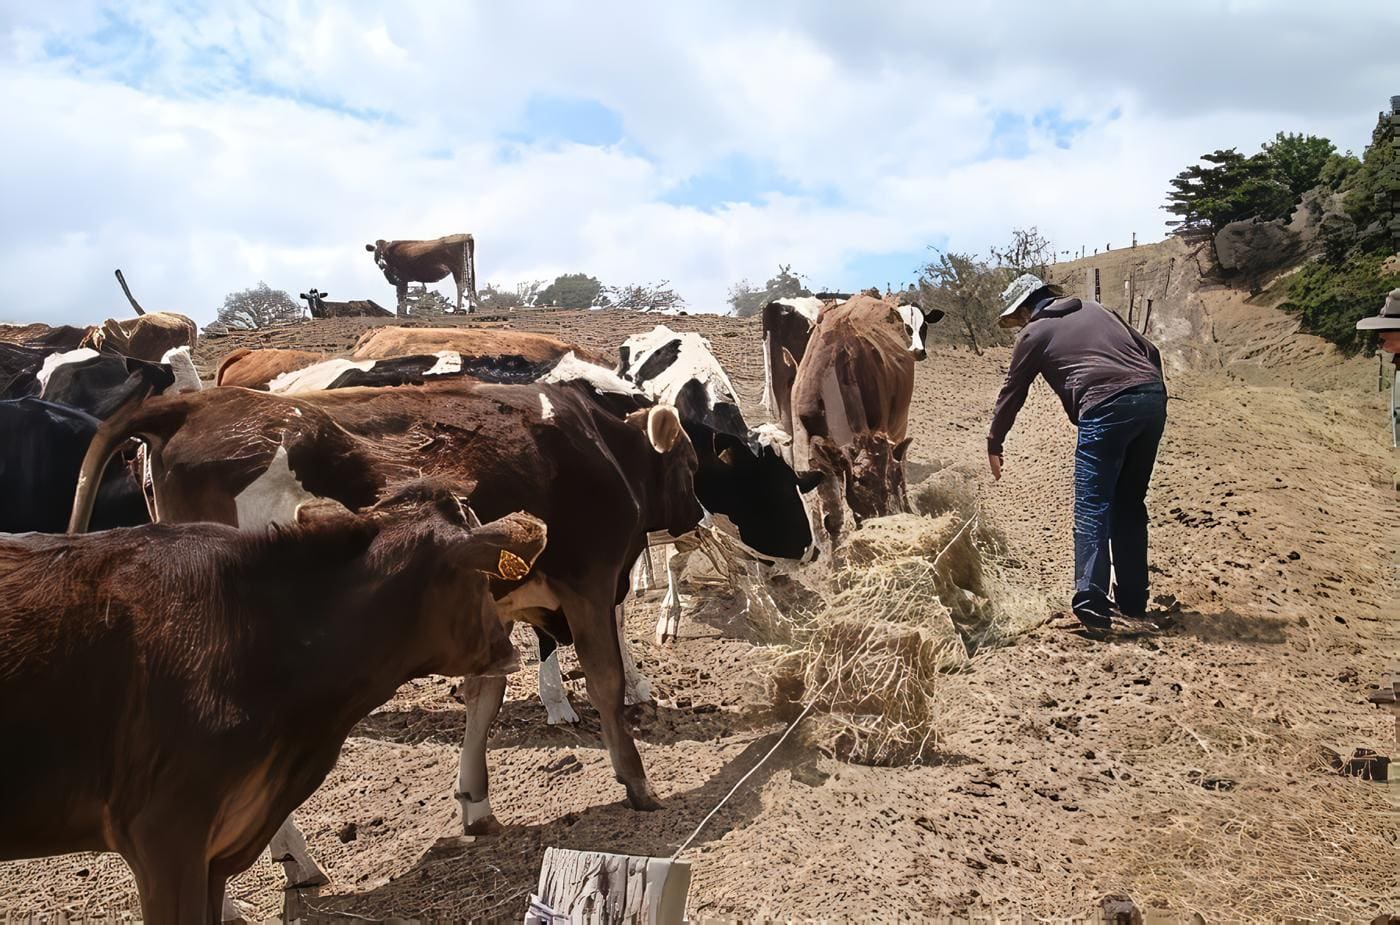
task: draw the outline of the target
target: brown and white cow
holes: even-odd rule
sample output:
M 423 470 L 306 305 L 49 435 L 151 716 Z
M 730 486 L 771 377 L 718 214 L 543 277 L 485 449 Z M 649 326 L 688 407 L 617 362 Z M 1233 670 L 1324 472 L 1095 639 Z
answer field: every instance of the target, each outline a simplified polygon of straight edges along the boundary
M 461 505 L 456 485 L 421 481 L 406 485 L 359 516 L 321 502 L 301 508 L 297 524 L 253 535 L 218 524 L 153 525 L 80 536 L 29 535 L 0 539 L 0 740 L 25 760 L 0 762 L 0 861 L 79 851 L 116 851 L 131 865 L 148 923 L 218 922 L 226 879 L 251 865 L 288 814 L 317 788 L 333 765 L 352 726 L 408 680 L 431 672 L 498 677 L 519 666 L 488 592 L 487 573 L 520 577 L 544 547 L 544 526 L 527 515 L 513 514 L 481 527 Z
M 762 405 L 789 436 L 794 433 L 791 392 L 812 331 L 822 310 L 845 302 L 850 296 L 822 293 L 814 297 L 795 297 L 776 300 L 765 306 L 762 316 L 764 351 L 765 386 Z M 945 314 L 939 309 L 922 309 L 911 291 L 902 291 L 884 299 L 893 308 L 905 327 L 908 350 L 917 361 L 927 358 L 925 339 L 928 325 L 940 321 Z
M 436 283 L 449 275 L 453 277 L 457 290 L 456 311 L 463 311 L 463 291 L 469 294 L 468 308 L 473 312 L 478 301 L 474 257 L 474 237 L 469 234 L 455 234 L 432 240 L 379 240 L 364 247 L 374 254 L 375 261 L 387 280 L 396 287 L 398 314 L 403 315 L 409 282 Z
M 226 355 L 220 362 L 215 377 L 215 385 L 266 390 L 269 383 L 279 375 L 307 367 L 326 359 L 325 354 L 297 349 L 269 348 L 257 349 L 239 348 Z
M 100 325 L 90 329 L 78 346 L 157 363 L 168 350 L 183 346 L 193 349 L 197 341 L 197 330 L 194 322 L 186 316 L 170 312 L 151 312 L 132 319 L 107 319 Z
M 834 542 L 839 537 L 844 521 L 843 503 L 849 506 L 857 522 L 907 509 L 903 464 L 908 445 L 907 424 L 916 361 L 921 351 L 911 348 L 909 323 L 900 306 L 859 294 L 846 302 L 825 308 L 819 316 L 793 384 L 792 411 L 795 420 L 794 449 L 797 466 L 814 468 L 825 475 L 818 492 L 823 507 L 823 524 Z
M 610 361 L 579 346 L 544 334 L 491 328 L 409 327 L 391 325 L 372 329 L 361 335 L 351 354 L 353 360 L 378 359 L 452 351 L 467 357 L 496 357 L 517 356 L 528 362 L 535 363 L 559 360 L 570 353 L 587 362 L 610 368 Z
M 616 772 L 635 808 L 650 809 L 657 805 L 622 713 L 628 676 L 636 670 L 623 662 L 617 622 L 630 568 L 652 531 L 666 530 L 678 535 L 694 528 L 703 514 L 695 496 L 696 454 L 673 408 L 656 406 L 605 370 L 598 384 L 556 369 L 556 380 L 529 385 L 488 385 L 461 380 L 388 389 L 356 388 L 286 395 L 219 389 L 169 400 L 160 397 L 119 415 L 99 432 L 84 463 L 71 528 L 83 529 L 92 491 L 106 457 L 130 436 L 149 444 L 155 507 L 160 520 L 209 520 L 242 526 L 284 520 L 286 510 L 309 497 L 329 497 L 357 510 L 386 484 L 416 472 L 477 482 L 474 505 L 488 518 L 502 505 L 536 514 L 550 526 L 550 547 L 529 581 L 496 588 L 503 618 L 525 620 L 560 642 L 575 644 Z M 467 834 L 489 831 L 494 824 L 486 797 L 485 734 L 504 695 L 504 684 L 479 690 L 479 706 L 470 707 L 460 792 Z

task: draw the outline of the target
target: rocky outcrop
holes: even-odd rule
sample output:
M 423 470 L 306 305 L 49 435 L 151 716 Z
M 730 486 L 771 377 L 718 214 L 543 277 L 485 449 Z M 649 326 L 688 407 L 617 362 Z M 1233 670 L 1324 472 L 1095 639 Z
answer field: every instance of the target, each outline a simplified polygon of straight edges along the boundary
M 1215 235 L 1214 244 L 1217 263 L 1227 275 L 1241 278 L 1253 288 L 1269 273 L 1296 262 L 1305 251 L 1305 239 L 1282 221 L 1243 220 L 1227 224 Z

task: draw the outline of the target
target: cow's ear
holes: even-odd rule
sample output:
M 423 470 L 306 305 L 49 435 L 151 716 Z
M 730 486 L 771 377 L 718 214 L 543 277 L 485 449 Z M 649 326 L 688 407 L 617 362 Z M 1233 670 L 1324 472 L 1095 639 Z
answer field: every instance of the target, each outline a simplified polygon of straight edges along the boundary
M 370 252 L 374 252 L 376 249 L 375 245 L 371 244 L 366 244 L 365 249 Z
M 659 453 L 669 453 L 684 435 L 679 416 L 673 407 L 666 405 L 658 405 L 649 410 L 646 423 L 646 433 L 651 446 Z
M 896 446 L 893 451 L 893 456 L 896 461 L 902 463 L 912 442 L 913 437 L 907 437 Z
M 787 366 L 795 369 L 798 364 L 789 350 L 785 346 L 781 351 L 783 363 Z
M 795 473 L 798 488 L 800 493 L 805 494 L 810 492 L 820 485 L 825 477 L 823 472 L 816 470 L 808 470 Z
M 463 534 L 457 542 L 458 560 L 468 568 L 512 580 L 524 579 L 546 545 L 546 526 L 542 521 L 526 513 L 517 512 L 473 529 Z
M 930 308 L 923 311 L 926 323 L 933 324 L 940 322 L 945 316 L 944 311 L 936 308 Z

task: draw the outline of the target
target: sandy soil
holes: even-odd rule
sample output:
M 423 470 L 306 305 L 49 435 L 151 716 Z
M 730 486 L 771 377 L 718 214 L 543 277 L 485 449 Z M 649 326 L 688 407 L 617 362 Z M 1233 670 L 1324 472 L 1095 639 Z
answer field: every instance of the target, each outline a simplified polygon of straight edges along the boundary
M 1088 913 L 1108 894 L 1129 894 L 1145 907 L 1248 921 L 1276 915 L 1364 920 L 1400 908 L 1395 822 L 1382 785 L 1339 776 L 1317 761 L 1319 748 L 1393 750 L 1392 722 L 1364 701 L 1397 652 L 1395 475 L 1371 366 L 1340 362 L 1310 340 L 1286 332 L 1252 355 L 1244 342 L 1273 319 L 1232 296 L 1205 297 L 1220 319 L 1216 338 L 1235 342 L 1226 360 L 1172 376 L 1170 420 L 1152 492 L 1154 593 L 1176 597 L 1181 611 L 1171 629 L 1101 643 L 1078 637 L 1053 620 L 976 659 L 946 683 L 947 733 L 933 759 L 912 767 L 869 767 L 834 761 L 794 738 L 723 809 L 691 848 L 693 916 L 895 919 L 980 910 L 1046 916 Z M 668 856 L 783 729 L 761 692 L 764 661 L 731 594 L 689 595 L 678 645 L 653 645 L 654 603 L 630 609 L 629 639 L 659 701 L 634 713 L 641 754 L 666 808 L 646 815 L 625 809 L 578 677 L 568 683 L 583 722 L 576 728 L 546 727 L 530 670 L 514 677 L 490 751 L 494 804 L 505 834 L 470 847 L 434 845 L 459 830 L 454 788 L 462 713 L 449 678 L 414 681 L 356 728 L 330 778 L 297 814 L 313 850 L 335 880 L 311 906 L 369 917 L 520 917 L 546 845 Z M 1006 535 L 1018 580 L 1064 605 L 1070 574 L 1071 429 L 1050 392 L 1038 384 L 1008 444 L 1006 477 L 994 487 L 985 480 L 983 432 L 1009 353 L 939 349 L 919 366 L 912 417 L 911 483 L 950 465 L 978 478 L 986 512 Z M 135 910 L 131 879 L 117 857 L 81 855 L 0 865 L 0 910 L 89 914 Z M 681 316 L 666 323 L 707 333 L 745 400 L 754 422 L 763 368 L 756 321 Z M 620 313 L 533 312 L 508 322 L 607 349 L 658 319 Z M 197 357 L 206 369 L 233 347 L 256 343 L 343 351 L 365 325 L 341 319 L 260 335 L 205 341 Z M 280 871 L 264 858 L 230 887 L 265 918 L 281 912 Z

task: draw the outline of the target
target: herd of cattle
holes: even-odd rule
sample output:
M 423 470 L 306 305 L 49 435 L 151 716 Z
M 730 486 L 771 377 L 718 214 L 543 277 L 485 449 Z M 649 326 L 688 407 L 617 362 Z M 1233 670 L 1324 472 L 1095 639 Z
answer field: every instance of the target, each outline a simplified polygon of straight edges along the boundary
M 775 421 L 751 427 L 729 378 L 702 336 L 660 327 L 619 344 L 615 360 L 547 336 L 499 329 L 371 328 L 346 358 L 292 350 L 236 350 L 221 361 L 212 385 L 201 383 L 190 357 L 196 332 L 187 318 L 148 315 L 87 330 L 0 325 L 0 534 L 0 569 L 0 734 L 12 754 L 0 771 L 0 860 L 87 850 L 119 852 L 133 869 L 147 921 L 219 920 L 226 878 L 246 869 L 268 845 L 294 884 L 325 882 L 290 814 L 327 776 L 351 727 L 409 679 L 429 673 L 460 675 L 467 716 L 457 790 L 467 837 L 494 832 L 486 763 L 486 740 L 518 661 L 507 627 L 528 622 L 540 637 L 540 692 L 550 723 L 577 721 L 560 676 L 556 645 L 574 645 L 616 775 L 635 809 L 659 807 L 624 718 L 624 705 L 649 699 L 620 629 L 632 569 L 650 544 L 674 544 L 657 641 L 675 639 L 683 558 L 708 531 L 756 564 L 806 559 L 837 542 L 847 523 L 903 509 L 907 413 L 926 326 L 938 316 L 868 295 L 774 301 L 763 311 L 764 404 Z

